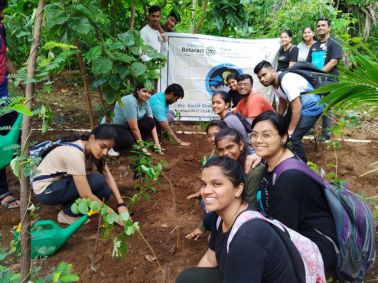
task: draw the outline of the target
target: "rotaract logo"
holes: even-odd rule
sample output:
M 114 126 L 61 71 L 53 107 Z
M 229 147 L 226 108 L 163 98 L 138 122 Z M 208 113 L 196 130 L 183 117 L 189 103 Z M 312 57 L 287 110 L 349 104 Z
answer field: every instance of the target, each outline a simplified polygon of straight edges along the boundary
M 231 73 L 236 73 L 240 75 L 244 74 L 243 73 L 241 69 L 232 64 L 226 63 L 215 66 L 208 73 L 205 80 L 205 84 L 208 94 L 212 96 L 215 92 L 220 91 L 224 91 L 228 92 L 229 90 L 226 80 L 227 76 Z

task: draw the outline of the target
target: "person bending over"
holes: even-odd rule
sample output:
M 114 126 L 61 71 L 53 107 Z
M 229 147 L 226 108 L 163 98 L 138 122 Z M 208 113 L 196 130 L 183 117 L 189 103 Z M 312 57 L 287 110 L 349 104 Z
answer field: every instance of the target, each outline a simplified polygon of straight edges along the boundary
M 160 136 L 162 129 L 177 143 L 180 145 L 187 146 L 191 144 L 184 141 L 177 137 L 170 125 L 174 120 L 173 112 L 169 110 L 169 105 L 176 103 L 178 99 L 182 99 L 184 96 L 184 91 L 181 85 L 177 84 L 170 84 L 164 92 L 159 92 L 152 95 L 149 100 L 156 126 L 158 134 Z
M 114 179 L 109 169 L 104 160 L 109 150 L 114 146 L 117 133 L 114 127 L 110 124 L 103 124 L 93 129 L 89 136 L 74 140 L 68 144 L 55 147 L 46 155 L 36 169 L 32 179 L 32 186 L 36 199 L 43 204 L 50 205 L 63 205 L 63 209 L 58 213 L 58 222 L 68 224 L 75 222 L 80 217 L 71 212 L 71 205 L 79 198 L 88 198 L 101 204 L 110 198 L 110 193 L 112 193 L 117 203 L 117 209 L 118 213 L 127 212 L 128 210 L 124 202 Z M 86 161 L 93 161 L 100 173 L 87 173 L 86 168 Z M 108 207 L 109 211 L 114 211 Z
M 334 247 L 337 246 L 335 224 L 323 192 L 323 188 L 304 173 L 295 169 L 289 169 L 283 172 L 277 177 L 274 172 L 275 168 L 288 160 L 297 158 L 286 146 L 288 140 L 288 134 L 287 127 L 282 116 L 273 112 L 265 112 L 255 118 L 252 125 L 252 132 L 251 136 L 252 142 L 257 154 L 263 157 L 266 162 L 266 167 L 262 177 L 257 196 L 259 205 L 260 211 L 267 216 L 278 220 L 287 226 L 313 241 L 318 247 L 322 256 L 326 273 L 333 271 L 336 261 L 336 252 Z
M 269 224 L 260 220 L 247 221 L 238 229 L 231 242 L 228 249 L 227 244 L 234 222 L 243 211 L 254 210 L 253 206 L 249 205 L 245 198 L 245 175 L 239 162 L 228 157 L 212 157 L 204 166 L 201 173 L 201 194 L 208 211 L 220 216 L 221 221 L 217 223 L 217 217 L 212 217 L 210 222 L 211 232 L 208 249 L 196 267 L 186 269 L 177 276 L 176 283 L 203 282 L 209 283 L 216 282 L 232 283 L 251 282 L 257 283 L 262 282 L 289 282 L 294 283 L 298 282 L 290 256 L 280 237 Z
M 155 150 L 161 153 L 161 149 L 155 124 L 149 100 L 151 92 L 141 84 L 138 84 L 133 94 L 127 95 L 121 98 L 121 103 L 117 102 L 114 109 L 114 114 L 113 123 L 117 132 L 116 145 L 115 143 L 114 151 L 119 152 L 123 152 L 131 148 L 136 141 L 145 140 L 148 138 L 152 137 Z

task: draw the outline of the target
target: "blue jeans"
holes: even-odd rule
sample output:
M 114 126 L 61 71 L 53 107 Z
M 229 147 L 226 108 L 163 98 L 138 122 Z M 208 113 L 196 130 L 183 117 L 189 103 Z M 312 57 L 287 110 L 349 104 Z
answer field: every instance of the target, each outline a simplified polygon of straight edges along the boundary
M 305 162 L 307 162 L 307 160 L 304 148 L 302 141 L 303 136 L 313 127 L 320 115 L 316 116 L 302 116 L 302 114 L 300 120 L 298 123 L 296 128 L 289 141 L 291 142 L 292 146 L 292 150 L 294 154 L 295 154 Z
M 68 215 L 72 216 L 76 216 L 71 210 L 71 206 L 80 196 L 78 192 L 72 176 L 67 177 L 62 179 L 54 182 L 49 185 L 41 194 L 36 194 L 35 196 L 38 201 L 44 204 L 51 205 L 55 205 L 60 204 L 64 207 L 63 211 Z M 107 184 L 103 175 L 96 173 L 92 174 L 89 174 L 86 176 L 92 192 L 95 195 L 101 200 L 106 201 L 110 196 L 110 190 Z

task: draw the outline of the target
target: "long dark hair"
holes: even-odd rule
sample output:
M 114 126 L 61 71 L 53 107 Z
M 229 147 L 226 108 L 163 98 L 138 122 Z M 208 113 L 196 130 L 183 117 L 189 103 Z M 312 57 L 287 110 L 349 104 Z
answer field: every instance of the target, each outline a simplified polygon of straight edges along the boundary
M 242 137 L 239 132 L 234 129 L 230 128 L 224 128 L 219 131 L 215 136 L 215 146 L 221 140 L 225 138 L 227 138 L 231 139 L 234 143 L 239 144 L 243 144 L 243 148 L 240 154 L 240 156 L 238 160 L 242 167 L 244 168 L 245 163 L 248 153 L 248 145 L 245 144 Z
M 221 168 L 223 173 L 232 183 L 234 187 L 236 187 L 243 183 L 244 187 L 241 197 L 242 197 L 242 200 L 246 200 L 246 176 L 244 172 L 243 168 L 239 162 L 229 157 L 214 156 L 216 157 L 211 157 L 201 169 L 208 168 L 215 166 Z
M 102 124 L 92 129 L 92 130 L 89 134 L 85 134 L 80 136 L 76 136 L 64 137 L 60 139 L 64 142 L 73 142 L 78 140 L 87 141 L 88 141 L 90 136 L 93 135 L 96 140 L 98 139 L 103 140 L 111 140 L 115 142 L 117 137 L 117 132 L 115 128 L 112 124 Z M 102 173 L 105 165 L 105 161 L 103 159 L 99 160 L 94 158 L 91 158 L 91 160 L 94 164 L 99 172 Z

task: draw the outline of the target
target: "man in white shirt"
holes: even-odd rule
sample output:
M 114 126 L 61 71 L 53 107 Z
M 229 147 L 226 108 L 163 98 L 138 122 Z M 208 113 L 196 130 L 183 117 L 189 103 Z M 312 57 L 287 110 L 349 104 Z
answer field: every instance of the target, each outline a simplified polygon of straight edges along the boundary
M 143 27 L 140 32 L 141 37 L 143 40 L 145 44 L 149 45 L 154 48 L 157 52 L 161 52 L 162 44 L 168 41 L 165 33 L 160 24 L 160 16 L 161 8 L 158 6 L 152 5 L 148 10 L 148 24 Z

